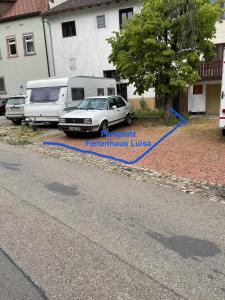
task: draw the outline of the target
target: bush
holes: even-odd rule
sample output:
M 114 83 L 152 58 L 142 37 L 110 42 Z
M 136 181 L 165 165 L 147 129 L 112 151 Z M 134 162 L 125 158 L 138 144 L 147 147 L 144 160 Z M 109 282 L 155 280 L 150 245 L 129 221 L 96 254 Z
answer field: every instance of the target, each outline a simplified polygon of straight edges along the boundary
M 144 99 L 143 97 L 140 101 L 140 105 L 142 110 L 144 111 L 148 110 L 148 106 L 145 100 Z

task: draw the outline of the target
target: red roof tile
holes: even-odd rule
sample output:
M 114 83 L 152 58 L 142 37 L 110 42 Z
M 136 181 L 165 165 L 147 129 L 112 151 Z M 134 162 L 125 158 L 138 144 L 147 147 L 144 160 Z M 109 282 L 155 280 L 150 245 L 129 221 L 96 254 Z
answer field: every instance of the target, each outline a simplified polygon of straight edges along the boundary
M 37 12 L 44 12 L 48 10 L 48 0 L 16 0 L 10 7 L 2 16 L 1 19 L 3 19 L 23 15 L 29 14 Z

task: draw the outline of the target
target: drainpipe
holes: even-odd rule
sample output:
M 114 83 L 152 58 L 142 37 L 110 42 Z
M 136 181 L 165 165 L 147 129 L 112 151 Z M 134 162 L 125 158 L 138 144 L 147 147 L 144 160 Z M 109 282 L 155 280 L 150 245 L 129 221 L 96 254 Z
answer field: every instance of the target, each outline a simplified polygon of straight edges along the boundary
M 46 36 L 45 23 L 48 25 L 49 29 L 50 44 L 51 50 L 51 55 L 53 71 L 53 77 L 57 76 L 56 75 L 55 68 L 55 64 L 53 52 L 53 44 L 52 39 L 51 26 L 49 22 L 48 23 L 47 19 L 43 19 L 43 23 L 45 39 L 45 44 L 47 56 L 48 63 L 49 77 L 51 77 L 49 64 L 48 49 Z

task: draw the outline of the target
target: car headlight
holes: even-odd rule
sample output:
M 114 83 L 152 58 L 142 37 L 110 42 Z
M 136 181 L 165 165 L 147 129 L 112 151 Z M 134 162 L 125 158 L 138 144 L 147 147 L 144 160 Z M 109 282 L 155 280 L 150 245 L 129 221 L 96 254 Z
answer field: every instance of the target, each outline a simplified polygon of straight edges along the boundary
M 88 118 L 85 118 L 84 120 L 84 124 L 92 124 L 92 119 Z
M 61 123 L 66 123 L 66 119 L 64 118 L 60 118 L 59 121 Z

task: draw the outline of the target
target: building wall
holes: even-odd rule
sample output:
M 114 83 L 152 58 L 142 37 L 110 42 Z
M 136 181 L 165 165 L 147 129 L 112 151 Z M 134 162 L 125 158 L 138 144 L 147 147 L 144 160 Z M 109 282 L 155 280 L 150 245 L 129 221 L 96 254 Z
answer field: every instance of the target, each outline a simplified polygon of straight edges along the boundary
M 188 111 L 193 113 L 200 113 L 205 112 L 205 104 L 206 90 L 206 86 L 205 82 L 198 83 L 203 85 L 203 93 L 199 95 L 194 95 L 193 92 L 193 86 L 189 88 L 188 95 Z
M 213 43 L 216 44 L 218 44 L 225 43 L 225 20 L 221 20 L 221 23 L 219 22 L 216 23 L 216 35 L 214 39 L 213 38 Z
M 4 77 L 5 81 L 6 88 L 6 92 L 3 96 L 7 97 L 13 95 L 26 92 L 25 91 L 27 81 L 36 79 L 47 78 L 48 76 L 48 71 L 45 46 L 43 25 L 41 17 L 37 16 L 38 17 L 29 18 L 8 22 L 0 23 L 0 49 L 1 53 L 0 64 L 0 77 Z M 36 55 L 28 56 L 24 55 L 23 34 L 26 33 L 34 33 L 34 41 L 35 45 Z M 7 36 L 15 36 L 16 36 L 17 47 L 18 57 L 8 58 L 7 46 L 6 39 Z
M 205 113 L 206 111 L 206 86 L 211 84 L 212 85 L 219 84 L 222 82 L 220 81 L 203 81 L 198 83 L 199 85 L 203 85 L 203 90 L 202 94 L 196 95 L 193 94 L 193 87 L 190 87 L 188 93 L 188 111 L 193 113 Z M 219 101 L 219 100 L 220 99 L 216 100 Z
M 132 0 L 130 1 L 123 1 L 116 3 L 112 3 L 108 5 L 101 5 L 101 6 L 77 10 L 69 13 L 64 13 L 48 17 L 48 20 L 51 25 L 53 48 L 56 76 L 74 76 L 78 75 L 97 76 L 103 77 L 103 70 L 115 70 L 114 66 L 107 61 L 111 51 L 111 47 L 106 39 L 112 36 L 114 31 L 119 31 L 119 9 L 134 7 L 134 13 L 140 11 L 140 2 Z M 62 36 L 61 22 L 73 21 L 74 19 L 76 23 L 76 36 L 64 38 Z M 106 28 L 97 29 L 97 25 L 96 16 L 105 14 L 106 24 Z M 134 94 L 134 87 L 130 85 L 128 88 L 128 99 L 133 99 L 134 102 L 142 97 Z M 155 96 L 154 89 L 152 89 L 141 96 L 148 98 L 151 103 L 152 108 L 154 105 L 154 100 Z M 70 60 L 75 58 L 76 64 L 75 70 L 70 68 Z
M 204 81 L 197 84 L 203 84 L 203 93 L 200 95 L 194 95 L 193 92 L 193 87 L 191 87 L 189 88 L 188 97 L 188 110 L 194 112 L 198 113 L 199 112 L 205 112 L 206 110 L 206 84 L 214 84 L 221 83 L 221 81 Z M 225 43 L 225 20 L 221 20 L 221 23 L 219 22 L 216 23 L 216 34 L 214 39 L 212 40 L 214 44 L 221 44 Z

